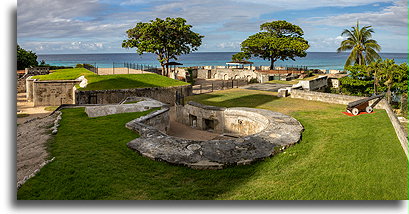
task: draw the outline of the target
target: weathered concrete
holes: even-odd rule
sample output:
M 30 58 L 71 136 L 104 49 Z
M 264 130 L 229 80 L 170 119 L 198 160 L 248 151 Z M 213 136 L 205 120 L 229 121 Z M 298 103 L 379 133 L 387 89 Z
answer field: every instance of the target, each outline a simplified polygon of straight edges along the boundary
M 140 133 L 140 138 L 135 139 L 128 143 L 128 147 L 153 160 L 159 160 L 174 164 L 186 166 L 197 169 L 221 169 L 226 166 L 248 164 L 272 155 L 287 147 L 296 143 L 300 140 L 303 127 L 298 121 L 293 118 L 277 112 L 272 112 L 267 110 L 247 108 L 231 108 L 226 110 L 228 118 L 227 121 L 231 120 L 234 125 L 228 126 L 233 132 L 250 133 L 248 136 L 233 139 L 202 141 L 184 139 L 170 136 L 160 131 L 156 128 L 146 124 L 147 119 L 154 117 L 154 112 L 144 117 L 138 118 L 126 124 L 126 127 Z M 238 115 L 242 116 L 246 114 L 250 116 L 259 123 L 258 128 L 251 128 L 253 133 L 250 132 L 243 127 L 236 127 L 240 122 Z M 245 121 L 242 126 L 249 125 Z
M 203 130 L 209 130 L 213 131 L 217 133 L 224 133 L 224 112 L 226 108 L 213 106 L 209 106 L 194 102 L 190 101 L 189 103 L 184 106 L 180 105 L 176 105 L 176 121 L 196 129 Z M 212 124 L 209 123 L 209 121 L 213 121 Z M 211 125 L 213 126 L 211 127 L 208 126 Z
M 338 94 L 326 93 L 311 91 L 306 91 L 302 90 L 292 89 L 290 93 L 291 93 L 291 98 L 296 98 L 315 101 L 319 101 L 329 103 L 346 105 L 351 102 L 364 98 L 364 97 L 355 96 L 351 96 Z M 375 108 L 382 109 L 384 109 L 387 104 L 385 100 L 383 98 L 375 107 Z M 371 104 L 376 101 L 374 100 L 373 100 L 369 102 Z
M 80 83 L 80 80 L 65 80 L 43 81 L 38 81 L 36 80 L 32 82 L 32 88 L 29 92 L 28 87 L 27 89 L 29 98 L 32 93 L 32 101 L 34 102 L 34 106 L 57 106 L 63 104 L 75 104 L 74 96 L 75 90 L 75 85 Z M 30 84 L 30 80 L 26 80 L 29 82 Z
M 305 90 L 310 91 L 315 91 L 323 89 L 326 87 L 327 87 L 328 83 L 327 76 L 320 76 L 312 80 L 307 80 L 299 81 L 299 85 Z
M 158 108 L 167 106 L 167 105 L 161 102 L 148 98 L 140 98 L 140 102 L 128 104 L 112 105 L 90 106 L 85 108 L 85 112 L 87 113 L 88 117 L 97 117 L 109 115 L 114 114 L 124 113 L 145 111 L 154 108 Z
M 106 90 L 100 90 L 86 91 L 78 90 L 75 92 L 75 96 L 76 104 L 109 104 L 118 103 L 128 97 L 148 97 L 159 101 L 167 104 L 174 105 L 176 98 L 176 91 L 180 92 L 184 96 L 192 96 L 192 85 L 183 85 L 185 86 L 163 87 L 141 88 L 128 89 Z

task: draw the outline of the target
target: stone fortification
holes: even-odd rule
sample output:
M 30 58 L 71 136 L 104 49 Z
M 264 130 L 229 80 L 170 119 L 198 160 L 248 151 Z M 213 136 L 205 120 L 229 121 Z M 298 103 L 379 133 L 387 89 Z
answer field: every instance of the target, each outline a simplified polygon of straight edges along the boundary
M 164 132 L 159 130 L 153 126 L 149 125 L 148 121 L 155 117 L 155 112 L 127 123 L 126 127 L 139 133 L 141 138 L 135 139 L 128 143 L 128 147 L 151 159 L 163 161 L 174 164 L 186 166 L 197 169 L 221 169 L 226 166 L 248 164 L 272 155 L 295 143 L 299 142 L 304 127 L 295 119 L 277 112 L 272 112 L 267 110 L 247 108 L 230 108 L 226 109 L 222 108 L 207 106 L 203 106 L 203 115 L 210 116 L 216 114 L 220 114 L 216 117 L 225 117 L 224 119 L 227 123 L 221 122 L 223 119 L 218 122 L 222 130 L 240 137 L 221 140 L 200 141 L 184 139 L 168 135 Z

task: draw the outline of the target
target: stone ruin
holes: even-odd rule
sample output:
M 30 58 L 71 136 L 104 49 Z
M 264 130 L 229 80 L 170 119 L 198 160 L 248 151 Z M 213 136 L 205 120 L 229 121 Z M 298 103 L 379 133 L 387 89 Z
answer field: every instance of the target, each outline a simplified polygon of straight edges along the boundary
M 190 102 L 184 106 L 180 105 L 176 107 L 176 117 L 179 122 L 186 124 L 194 128 L 205 130 L 220 134 L 220 139 L 216 139 L 204 141 L 186 139 L 168 135 L 166 133 L 169 128 L 169 106 L 165 104 L 159 105 L 161 109 L 127 123 L 126 127 L 139 133 L 140 137 L 133 140 L 128 143 L 128 147 L 144 156 L 154 160 L 163 161 L 173 164 L 185 166 L 196 169 L 221 169 L 227 166 L 249 164 L 255 161 L 271 156 L 300 141 L 303 127 L 296 119 L 280 113 L 261 109 L 245 108 L 223 108 L 204 105 L 192 102 Z M 122 104 L 117 106 L 122 109 L 121 105 L 143 105 L 143 101 L 135 104 Z M 143 110 L 147 108 L 139 108 Z

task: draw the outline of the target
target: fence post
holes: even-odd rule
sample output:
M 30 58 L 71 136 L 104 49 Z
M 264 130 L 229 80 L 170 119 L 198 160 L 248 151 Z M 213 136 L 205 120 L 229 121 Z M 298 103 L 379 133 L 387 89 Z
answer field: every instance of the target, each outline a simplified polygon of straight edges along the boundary
M 115 65 L 113 61 L 113 74 L 115 74 L 114 69 L 115 69 Z
M 212 93 L 214 90 L 214 86 L 212 81 Z
M 200 84 L 200 90 L 199 94 L 203 93 L 202 92 L 202 84 Z
M 222 86 L 221 90 L 225 89 L 224 88 L 224 79 L 222 82 Z
M 234 79 L 232 79 L 232 90 L 234 87 Z

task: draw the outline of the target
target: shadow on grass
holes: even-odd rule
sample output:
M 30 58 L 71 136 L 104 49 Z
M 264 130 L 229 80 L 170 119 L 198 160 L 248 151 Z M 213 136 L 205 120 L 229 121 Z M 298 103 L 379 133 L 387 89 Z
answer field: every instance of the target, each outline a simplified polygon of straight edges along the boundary
M 280 98 L 275 96 L 264 94 L 253 94 L 242 96 L 227 97 L 223 95 L 213 94 L 204 94 L 202 95 L 198 95 L 191 97 L 188 98 L 188 101 L 192 101 L 199 102 L 203 104 L 208 105 L 224 107 L 244 107 L 255 108 L 262 105 L 272 101 L 280 99 Z
M 218 199 L 321 200 L 382 200 L 386 199 L 403 200 L 407 198 L 407 160 L 403 152 L 385 113 L 365 115 L 367 117 L 343 117 L 339 107 L 330 106 L 316 111 L 298 111 L 294 113 L 305 128 L 302 142 L 275 156 L 247 166 L 236 166 L 221 170 L 195 170 L 188 168 L 151 160 L 140 155 L 127 148 L 126 143 L 139 135 L 125 128 L 124 123 L 148 113 L 126 113 L 97 118 L 88 118 L 82 109 L 64 109 L 58 134 L 50 145 L 55 161 L 44 167 L 39 174 L 24 184 L 17 194 L 18 199 L 67 199 L 168 200 L 172 199 L 211 200 Z M 269 95 L 235 91 L 234 93 L 210 94 L 189 97 L 188 100 L 199 101 L 204 104 L 229 107 L 233 106 L 256 107 L 279 98 Z M 291 108 L 295 105 L 302 106 L 305 101 L 281 99 L 282 103 L 280 108 Z
M 181 166 L 176 166 L 148 159 L 127 148 L 126 143 L 139 135 L 125 128 L 124 123 L 148 113 L 128 113 L 95 118 L 87 118 L 83 108 L 78 109 L 64 109 L 60 129 L 54 140 L 50 145 L 51 155 L 55 157 L 55 161 L 44 167 L 39 174 L 24 184 L 17 194 L 19 200 L 29 199 L 74 200 L 80 199 L 87 200 L 110 199 L 126 200 L 140 199 L 156 199 L 160 200 L 167 199 L 216 199 L 221 195 L 248 181 L 256 171 L 256 166 L 245 166 L 233 167 L 223 170 L 195 170 Z

